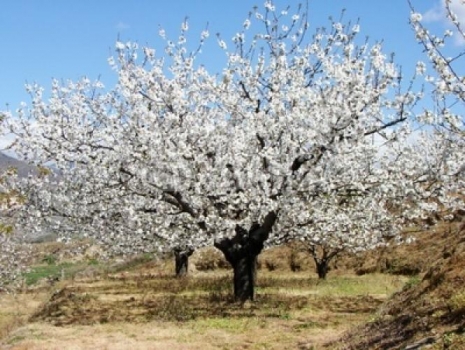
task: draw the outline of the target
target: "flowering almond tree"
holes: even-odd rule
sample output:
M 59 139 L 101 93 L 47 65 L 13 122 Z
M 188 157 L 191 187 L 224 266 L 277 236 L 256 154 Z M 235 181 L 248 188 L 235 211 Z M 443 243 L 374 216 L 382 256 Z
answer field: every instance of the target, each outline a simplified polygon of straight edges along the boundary
M 271 1 L 267 1 L 263 10 L 253 10 L 229 45 L 218 35 L 218 43 L 225 53 L 227 61 L 223 71 L 214 75 L 198 62 L 202 45 L 209 35 L 207 31 L 202 32 L 198 49 L 192 52 L 186 46 L 187 22 L 183 23 L 177 42 L 167 40 L 165 52 L 160 54 L 150 48 L 139 49 L 136 44 L 116 42 L 116 56 L 109 61 L 119 78 L 115 87 L 107 92 L 101 83 L 84 79 L 62 85 L 55 81 L 49 98 L 45 100 L 41 86 L 27 86 L 33 99 L 30 107 L 22 106 L 14 116 L 8 113 L 9 129 L 17 135 L 13 149 L 22 158 L 42 164 L 51 161 L 60 172 L 60 180 L 48 183 L 31 179 L 16 186 L 31 198 L 24 210 L 37 228 L 45 222 L 80 231 L 102 243 L 110 254 L 120 254 L 180 247 L 186 251 L 212 244 L 224 253 L 234 272 L 234 295 L 240 301 L 254 298 L 255 262 L 265 244 L 279 244 L 291 238 L 307 240 L 336 249 L 368 249 L 381 244 L 386 237 L 396 237 L 405 220 L 436 209 L 429 200 L 441 183 L 436 179 L 447 171 L 443 163 L 450 155 L 442 152 L 446 145 L 438 134 L 414 132 L 419 125 L 412 111 L 422 94 L 403 86 L 401 73 L 378 43 L 371 44 L 358 40 L 359 24 L 331 22 L 329 29 L 321 28 L 309 37 L 306 6 L 299 6 L 295 14 L 277 10 Z M 67 220 L 49 220 L 55 215 Z M 430 166 L 440 158 L 436 167 Z

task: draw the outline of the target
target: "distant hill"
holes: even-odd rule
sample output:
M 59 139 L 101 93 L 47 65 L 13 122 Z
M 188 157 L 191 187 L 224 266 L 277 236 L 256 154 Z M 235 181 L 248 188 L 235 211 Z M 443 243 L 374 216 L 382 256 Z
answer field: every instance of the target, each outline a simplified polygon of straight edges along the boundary
M 0 152 L 0 175 L 12 168 L 15 168 L 17 171 L 18 177 L 23 178 L 28 177 L 30 174 L 35 175 L 39 174 L 37 167 L 26 162 Z M 35 234 L 29 237 L 29 243 L 36 243 L 51 242 L 56 241 L 57 237 L 56 233 L 46 231 L 40 234 Z M 10 220 L 15 220 L 11 217 L 7 219 L 0 209 L 0 222 L 4 222 Z M 1 184 L 0 186 L 0 193 L 4 190 Z
M 25 162 L 12 157 L 0 152 L 0 175 L 6 171 L 11 168 L 16 168 L 19 177 L 26 177 L 30 174 L 37 174 L 37 169 L 36 167 Z

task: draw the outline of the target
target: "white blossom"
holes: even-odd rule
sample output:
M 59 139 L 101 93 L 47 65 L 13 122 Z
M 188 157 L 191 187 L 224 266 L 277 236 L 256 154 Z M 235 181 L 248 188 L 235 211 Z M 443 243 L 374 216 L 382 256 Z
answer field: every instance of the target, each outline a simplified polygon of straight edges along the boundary
M 424 62 L 420 61 L 418 63 L 417 61 L 416 69 L 416 73 L 419 75 L 424 75 L 426 71 L 426 66 Z
M 412 12 L 410 16 L 410 20 L 414 23 L 419 22 L 422 20 L 422 15 L 419 13 Z
M 227 49 L 227 45 L 226 45 L 225 41 L 220 39 L 219 41 L 218 39 L 218 43 L 221 49 L 225 50 Z

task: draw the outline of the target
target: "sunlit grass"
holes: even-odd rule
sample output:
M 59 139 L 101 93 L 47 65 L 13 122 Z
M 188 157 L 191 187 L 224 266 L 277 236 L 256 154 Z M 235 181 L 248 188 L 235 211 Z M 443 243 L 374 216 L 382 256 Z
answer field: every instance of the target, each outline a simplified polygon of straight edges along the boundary
M 69 330 L 59 342 L 66 348 L 66 344 L 78 342 L 85 348 L 90 340 L 87 336 L 94 337 L 94 344 L 102 343 L 107 344 L 95 349 L 108 349 L 108 343 L 117 336 L 120 342 L 132 348 L 151 348 L 149 344 L 170 344 L 165 348 L 182 349 L 216 349 L 220 338 L 225 345 L 219 348 L 232 349 L 246 347 L 252 349 L 298 348 L 310 337 L 320 344 L 341 334 L 344 330 L 369 319 L 383 301 L 392 293 L 401 288 L 406 281 L 404 277 L 376 274 L 358 276 L 351 274 L 330 274 L 326 280 L 320 280 L 311 272 L 258 271 L 255 301 L 243 304 L 235 302 L 232 293 L 232 273 L 229 269 L 198 273 L 185 278 L 175 278 L 170 271 L 155 268 L 147 256 L 116 267 L 94 266 L 100 271 L 100 275 L 90 278 L 74 278 L 76 274 L 92 265 L 88 262 L 58 263 L 54 261 L 36 266 L 26 275 L 28 284 L 34 286 L 38 281 L 57 277 L 65 279 L 50 289 L 48 300 L 22 311 L 21 316 L 4 334 L 6 344 L 32 349 L 47 349 L 50 345 L 47 336 L 57 337 L 52 327 Z M 22 294 L 21 298 L 32 299 L 32 295 Z M 8 315 L 10 322 L 15 320 Z M 155 326 L 158 331 L 150 329 Z
M 80 262 L 76 263 L 68 262 L 58 263 L 42 264 L 34 266 L 27 271 L 24 275 L 26 285 L 29 286 L 33 285 L 37 283 L 41 280 L 46 280 L 51 282 L 61 280 L 69 279 L 74 277 L 77 273 L 82 271 L 91 266 L 95 266 L 95 263 L 89 262 Z
M 342 276 L 328 276 L 326 280 L 321 280 L 315 277 L 303 278 L 301 274 L 297 277 L 287 277 L 283 278 L 275 277 L 264 277 L 258 279 L 258 291 L 269 292 L 273 291 L 283 293 L 299 295 L 347 296 L 364 295 L 389 295 L 404 285 L 408 278 L 403 276 L 395 276 L 383 274 L 369 274 L 361 276 L 350 275 Z
M 0 294 L 0 339 L 5 338 L 17 328 L 27 323 L 28 319 L 37 307 L 47 299 L 47 293 L 24 294 Z

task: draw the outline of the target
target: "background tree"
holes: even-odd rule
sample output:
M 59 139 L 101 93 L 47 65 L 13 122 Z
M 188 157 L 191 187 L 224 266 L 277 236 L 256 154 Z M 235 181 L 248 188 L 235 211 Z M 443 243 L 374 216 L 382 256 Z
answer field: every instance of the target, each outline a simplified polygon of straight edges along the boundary
M 443 200 L 447 203 L 447 207 L 452 209 L 452 213 L 465 210 L 463 199 L 465 160 L 465 120 L 464 116 L 465 98 L 465 80 L 463 67 L 465 52 L 463 45 L 465 38 L 465 34 L 462 22 L 457 14 L 465 5 L 462 1 L 455 1 L 447 0 L 442 3 L 444 19 L 448 21 L 448 28 L 443 33 L 437 34 L 433 33 L 424 24 L 420 13 L 415 12 L 413 3 L 409 1 L 411 9 L 410 23 L 415 33 L 416 40 L 423 46 L 428 61 L 417 63 L 417 70 L 425 75 L 425 81 L 431 89 L 431 96 L 432 107 L 425 108 L 419 119 L 435 125 L 435 132 L 442 134 L 442 138 L 448 142 L 448 149 L 444 151 L 447 155 L 448 159 L 446 166 L 451 177 L 445 181 L 449 186 L 444 186 L 442 196 L 447 197 L 444 193 L 456 193 Z M 428 67 L 432 67 L 433 71 L 428 71 Z
M 15 217 L 22 204 L 22 199 L 20 195 L 14 191 L 9 191 L 7 183 L 17 176 L 14 169 L 9 169 L 0 175 L 0 291 L 10 291 L 20 286 L 23 280 L 22 273 L 26 271 L 29 261 L 30 246 L 26 239 L 27 235 L 25 231 L 17 225 Z

